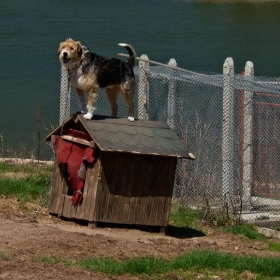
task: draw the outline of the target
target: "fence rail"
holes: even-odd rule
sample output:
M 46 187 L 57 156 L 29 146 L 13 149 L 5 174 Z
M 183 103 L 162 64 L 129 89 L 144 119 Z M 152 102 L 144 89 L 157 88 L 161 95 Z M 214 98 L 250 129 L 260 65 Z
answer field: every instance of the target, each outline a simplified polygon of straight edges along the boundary
M 231 58 L 227 58 L 223 66 L 223 73 L 202 73 L 186 70 L 178 67 L 175 59 L 171 59 L 167 65 L 150 60 L 146 54 L 138 58 L 140 64 L 134 68 L 137 83 L 135 95 L 135 118 L 166 122 L 185 142 L 188 148 L 196 157 L 196 161 L 179 160 L 177 165 L 176 178 L 174 184 L 174 200 L 184 201 L 188 206 L 196 208 L 210 206 L 222 210 L 226 208 L 232 212 L 239 212 L 242 218 L 255 222 L 262 220 L 266 217 L 268 222 L 280 223 L 280 163 L 279 128 L 280 84 L 278 78 L 254 76 L 254 67 L 252 62 L 246 62 L 244 75 L 234 73 L 234 63 Z M 73 90 L 68 84 L 67 76 L 62 68 L 61 83 L 61 97 L 60 122 L 78 110 L 78 101 Z M 97 114 L 110 115 L 110 108 L 106 99 L 106 95 L 101 92 L 97 104 Z M 120 97 L 119 102 L 119 117 L 126 117 L 127 110 L 125 102 Z

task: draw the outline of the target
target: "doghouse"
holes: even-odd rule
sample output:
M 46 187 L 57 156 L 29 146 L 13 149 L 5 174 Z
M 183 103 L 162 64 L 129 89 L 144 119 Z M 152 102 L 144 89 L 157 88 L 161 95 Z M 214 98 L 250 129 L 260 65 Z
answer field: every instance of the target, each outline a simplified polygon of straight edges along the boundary
M 57 159 L 51 187 L 48 207 L 49 213 L 64 217 L 88 221 L 89 226 L 94 227 L 99 222 L 124 224 L 160 226 L 160 232 L 164 232 L 168 222 L 174 182 L 177 158 L 195 159 L 193 155 L 187 151 L 184 142 L 165 124 L 161 122 L 138 120 L 131 122 L 124 118 L 114 118 L 96 115 L 92 120 L 85 120 L 82 115 L 76 114 L 70 118 L 46 137 L 46 141 L 54 140 Z

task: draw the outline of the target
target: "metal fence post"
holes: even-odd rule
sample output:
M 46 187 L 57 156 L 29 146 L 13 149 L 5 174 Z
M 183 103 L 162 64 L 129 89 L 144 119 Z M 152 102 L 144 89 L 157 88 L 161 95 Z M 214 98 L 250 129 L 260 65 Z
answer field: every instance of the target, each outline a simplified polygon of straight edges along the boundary
M 174 71 L 173 69 L 170 69 L 170 75 L 168 87 L 168 114 L 167 123 L 170 127 L 170 128 L 174 130 L 175 126 L 175 105 L 176 99 L 175 101 L 176 88 L 176 84 L 175 79 L 173 79 L 172 75 Z M 173 58 L 169 60 L 168 65 L 168 66 L 177 67 L 177 63 L 175 59 Z
M 222 192 L 224 203 L 228 203 L 228 196 L 232 195 L 234 186 L 233 177 L 234 166 L 233 163 L 233 144 L 234 139 L 233 126 L 234 90 L 234 63 L 232 58 L 227 58 L 224 63 L 223 68 L 223 114 L 222 137 Z
M 251 81 L 254 76 L 254 66 L 251 61 L 247 61 L 245 67 L 245 76 L 246 86 L 244 92 L 244 135 L 243 158 L 243 179 L 242 186 L 243 184 L 242 200 L 242 204 L 247 210 L 250 206 L 251 195 L 252 179 L 252 125 L 253 103 L 253 93 L 248 86 L 249 82 Z
M 59 123 L 62 124 L 64 120 L 70 116 L 70 99 L 68 95 L 70 94 L 69 91 L 69 87 L 68 74 L 66 68 L 61 65 L 61 73 L 60 92 L 60 110 Z
M 147 77 L 147 71 L 149 71 L 149 63 L 144 61 L 139 60 L 139 77 L 138 98 L 138 118 L 141 119 L 148 120 L 149 118 L 148 112 L 149 108 L 149 83 Z M 146 60 L 148 60 L 148 56 L 144 54 L 139 57 Z

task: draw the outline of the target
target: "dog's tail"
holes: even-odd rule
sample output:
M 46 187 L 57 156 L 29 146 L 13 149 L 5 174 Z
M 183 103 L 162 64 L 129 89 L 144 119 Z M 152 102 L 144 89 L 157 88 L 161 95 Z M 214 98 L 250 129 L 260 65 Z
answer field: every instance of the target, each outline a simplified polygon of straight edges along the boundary
M 128 44 L 124 43 L 119 43 L 118 45 L 123 47 L 126 48 L 127 52 L 128 50 L 129 56 L 129 57 L 127 61 L 132 67 L 134 67 L 136 60 L 136 53 L 132 46 Z

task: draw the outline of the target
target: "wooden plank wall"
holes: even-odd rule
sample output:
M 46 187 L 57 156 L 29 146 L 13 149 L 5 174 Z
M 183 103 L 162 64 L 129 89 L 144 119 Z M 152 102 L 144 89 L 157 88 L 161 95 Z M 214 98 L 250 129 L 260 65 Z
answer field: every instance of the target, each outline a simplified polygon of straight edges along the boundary
M 50 213 L 60 215 L 62 211 L 64 198 L 63 195 L 65 192 L 67 195 L 67 191 L 68 187 L 66 182 L 65 179 L 66 168 L 67 168 L 65 164 L 58 166 L 56 163 L 54 167 L 55 169 L 54 176 L 52 181 L 52 185 L 49 197 L 48 209 Z
M 102 164 L 100 185 L 98 187 L 94 216 L 94 221 L 113 223 L 133 224 L 166 226 L 168 221 L 174 181 L 177 158 L 172 157 L 152 156 L 123 153 L 119 153 L 101 152 L 100 159 Z

